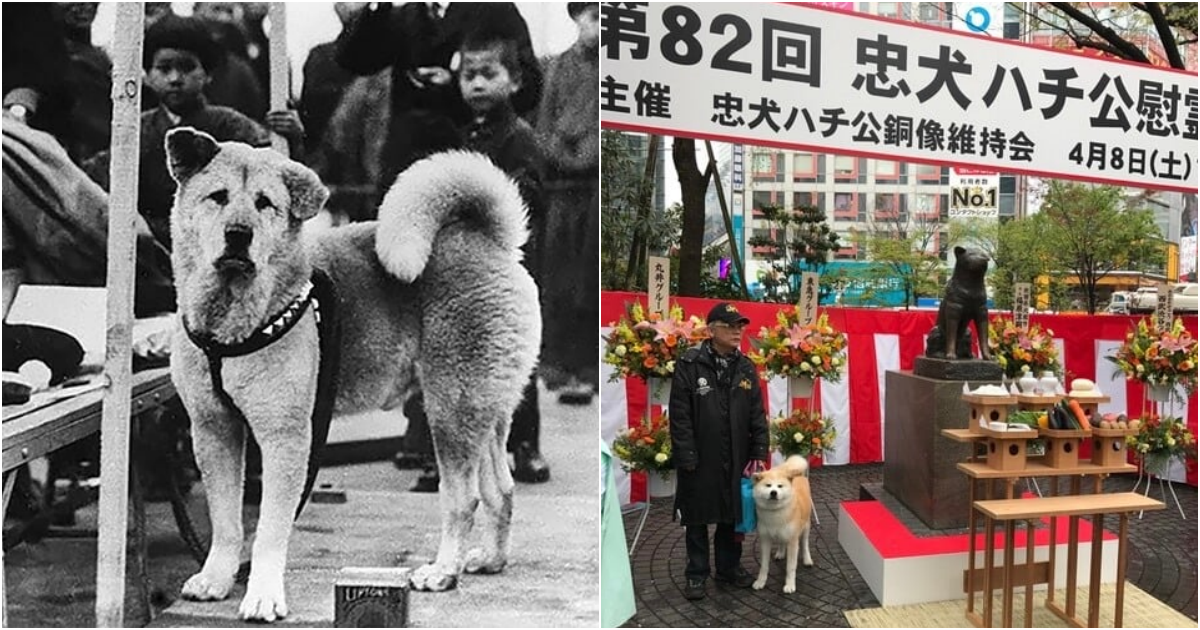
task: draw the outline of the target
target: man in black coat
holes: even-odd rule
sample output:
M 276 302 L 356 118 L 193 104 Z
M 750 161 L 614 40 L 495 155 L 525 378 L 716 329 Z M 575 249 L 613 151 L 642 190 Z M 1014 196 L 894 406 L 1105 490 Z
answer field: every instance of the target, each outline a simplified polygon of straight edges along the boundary
M 721 303 L 711 310 L 706 319 L 712 338 L 684 353 L 675 367 L 669 410 L 673 458 L 678 470 L 675 508 L 686 531 L 687 562 L 685 597 L 694 600 L 705 598 L 705 583 L 710 573 L 708 525 L 716 524 L 713 540 L 716 564 L 716 579 L 745 588 L 752 584 L 754 577 L 740 566 L 741 541 L 733 526 L 741 519 L 740 482 L 744 468 L 752 462 L 764 468 L 769 446 L 769 434 L 756 369 L 739 350 L 742 333 L 749 320 L 738 312 L 733 304 Z

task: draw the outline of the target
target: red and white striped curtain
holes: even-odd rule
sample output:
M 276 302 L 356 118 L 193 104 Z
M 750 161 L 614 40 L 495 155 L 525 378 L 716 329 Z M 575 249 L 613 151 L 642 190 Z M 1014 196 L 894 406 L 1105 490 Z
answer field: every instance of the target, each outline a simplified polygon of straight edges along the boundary
M 847 335 L 847 371 L 839 383 L 820 381 L 814 391 L 814 407 L 835 424 L 838 438 L 823 460 L 827 466 L 883 461 L 885 376 L 888 370 L 911 370 L 915 358 L 924 352 L 924 338 L 936 321 L 935 310 L 900 311 L 825 307 L 831 325 Z M 1030 320 L 1052 330 L 1066 371 L 1064 386 L 1069 388 L 1072 378 L 1091 378 L 1112 401 L 1101 406 L 1099 411 L 1139 415 L 1146 404 L 1142 384 L 1127 381 L 1105 357 L 1112 355 L 1139 318 L 1131 316 L 1042 315 L 1034 314 Z M 601 438 L 611 443 L 619 429 L 636 423 L 646 413 L 647 391 L 640 378 L 607 382 L 611 367 L 602 365 L 601 388 Z M 601 335 L 625 313 L 625 304 L 636 301 L 646 304 L 646 294 L 601 292 Z M 780 305 L 740 302 L 737 309 L 752 320 L 745 333 L 743 350 L 749 350 L 749 338 L 757 335 L 761 327 L 773 325 Z M 771 418 L 787 409 L 787 384 L 783 378 L 763 382 L 764 403 Z M 1190 431 L 1197 433 L 1196 393 L 1191 394 L 1182 405 L 1177 402 L 1172 414 L 1185 418 Z M 718 300 L 683 298 L 677 300 L 687 315 L 704 316 Z M 618 481 L 623 503 L 644 499 L 644 487 L 633 487 L 628 476 L 621 472 Z M 1195 462 L 1189 462 L 1187 470 L 1173 470 L 1171 478 L 1197 485 Z M 1194 315 L 1183 318 L 1186 328 L 1196 336 L 1198 319 Z

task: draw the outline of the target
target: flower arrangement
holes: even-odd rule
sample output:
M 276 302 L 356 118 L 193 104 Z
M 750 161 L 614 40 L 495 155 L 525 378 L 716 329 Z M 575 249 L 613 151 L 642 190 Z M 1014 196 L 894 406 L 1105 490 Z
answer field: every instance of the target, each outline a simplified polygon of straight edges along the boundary
M 1189 393 L 1195 391 L 1197 384 L 1197 342 L 1184 327 L 1182 321 L 1177 318 L 1169 330 L 1159 331 L 1154 323 L 1147 318 L 1139 321 L 1135 329 L 1127 334 L 1124 342 L 1115 355 L 1107 357 L 1128 380 L 1135 380 L 1151 385 L 1183 385 Z
M 1043 330 L 1038 324 L 1031 324 L 1025 329 L 1019 328 L 1012 319 L 997 318 L 990 321 L 987 343 L 992 354 L 996 359 L 1007 377 L 1014 378 L 1021 376 L 1027 370 L 1037 375 L 1044 371 L 1061 372 L 1057 348 L 1053 342 L 1053 331 L 1049 329 Z
M 794 412 L 789 416 L 780 415 L 770 422 L 770 435 L 772 448 L 779 451 L 784 457 L 795 455 L 809 456 L 815 454 L 821 454 L 832 447 L 833 441 L 836 437 L 836 429 L 821 414 L 801 409 Z
M 1175 458 L 1195 459 L 1197 455 L 1195 435 L 1188 430 L 1182 419 L 1174 417 L 1161 418 L 1156 414 L 1147 413 L 1142 415 L 1137 433 L 1126 438 L 1129 448 L 1143 459 L 1147 468 L 1153 472 L 1163 472 L 1169 460 Z
M 814 324 L 800 325 L 798 308 L 792 305 L 777 312 L 777 323 L 769 328 L 763 326 L 757 338 L 750 339 L 753 349 L 747 356 L 757 365 L 765 367 L 768 377 L 773 375 L 795 377 L 823 378 L 832 382 L 838 382 L 844 369 L 846 341 L 845 335 L 829 326 L 827 314 L 822 314 Z
M 665 479 L 673 467 L 669 422 L 666 416 L 661 414 L 648 420 L 643 419 L 641 425 L 624 429 L 617 436 L 613 443 L 613 452 L 621 460 L 623 469 L 628 472 L 638 471 L 658 473 Z
M 626 313 L 613 327 L 609 335 L 604 337 L 605 347 L 603 362 L 617 368 L 609 381 L 635 376 L 647 381 L 650 377 L 669 378 L 673 377 L 675 362 L 685 350 L 703 340 L 706 333 L 705 325 L 695 316 L 685 318 L 682 309 L 678 304 L 672 305 L 666 317 L 654 312 L 647 314 L 640 302 L 626 305 Z

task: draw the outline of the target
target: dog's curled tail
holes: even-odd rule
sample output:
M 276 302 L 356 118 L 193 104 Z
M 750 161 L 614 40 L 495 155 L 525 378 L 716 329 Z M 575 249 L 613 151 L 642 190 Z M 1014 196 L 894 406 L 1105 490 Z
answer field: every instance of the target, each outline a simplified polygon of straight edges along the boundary
M 809 468 L 808 460 L 804 457 L 799 455 L 792 455 L 787 458 L 784 463 L 784 467 L 786 468 L 795 475 L 807 476 Z
M 415 163 L 397 177 L 379 208 L 376 238 L 376 253 L 383 267 L 402 281 L 411 282 L 422 274 L 431 255 L 437 235 L 443 227 L 457 223 L 486 235 L 501 249 L 510 250 L 519 258 L 521 249 L 528 237 L 528 212 L 517 184 L 484 155 L 466 151 L 449 151 L 431 156 Z

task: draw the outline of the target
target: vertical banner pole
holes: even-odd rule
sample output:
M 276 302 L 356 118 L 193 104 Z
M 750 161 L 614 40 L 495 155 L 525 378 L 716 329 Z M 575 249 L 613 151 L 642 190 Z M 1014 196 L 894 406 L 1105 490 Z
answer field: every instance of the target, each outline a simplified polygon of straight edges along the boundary
M 286 10 L 284 2 L 272 2 L 268 10 L 268 18 L 270 22 L 269 45 L 270 79 L 270 111 L 281 111 L 287 109 L 290 92 L 287 46 Z M 289 155 L 287 139 L 277 133 L 272 133 L 272 148 L 286 156 Z M 300 156 L 290 156 L 296 159 Z
M 140 112 L 142 83 L 143 13 L 142 3 L 122 2 L 117 4 L 113 53 L 112 96 L 113 103 L 108 231 L 106 355 L 105 370 L 109 385 L 104 395 L 101 425 L 101 479 L 98 520 L 96 603 L 96 627 L 122 627 L 124 612 L 130 447 L 132 313 L 134 288 L 135 232 L 140 148 Z
M 1027 329 L 1029 324 L 1030 306 L 1032 287 L 1031 283 L 1014 283 L 1013 315 L 1014 325 L 1019 329 Z M 981 340 L 981 343 L 986 343 L 986 340 Z
M 665 317 L 669 315 L 670 308 L 669 304 L 670 258 L 650 256 L 648 260 L 648 286 L 649 311 L 659 313 Z
M 1172 291 L 1173 285 L 1169 283 L 1157 283 L 1157 298 L 1155 316 L 1155 322 L 1159 331 L 1165 331 L 1171 328 L 1173 321 L 1173 296 Z

